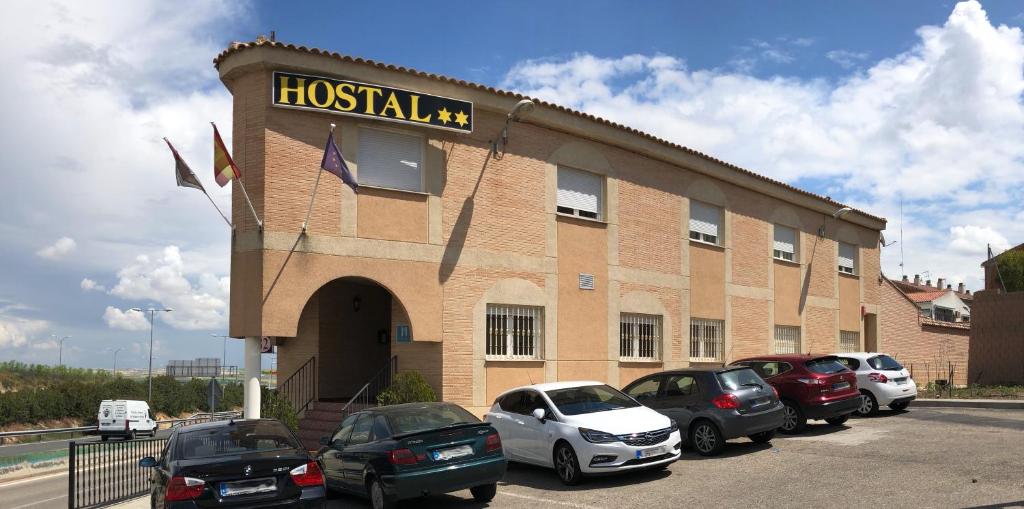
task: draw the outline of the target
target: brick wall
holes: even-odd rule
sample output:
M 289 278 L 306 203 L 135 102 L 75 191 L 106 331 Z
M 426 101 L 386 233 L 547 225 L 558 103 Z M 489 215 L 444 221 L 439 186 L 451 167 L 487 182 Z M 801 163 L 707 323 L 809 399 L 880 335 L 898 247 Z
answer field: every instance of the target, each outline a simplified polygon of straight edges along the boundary
M 971 323 L 969 357 L 969 378 L 971 383 L 990 384 L 1024 384 L 1024 292 L 1005 294 L 988 291 L 976 292 L 971 311 Z
M 913 377 L 920 386 L 938 379 L 948 379 L 948 370 L 952 363 L 954 370 L 953 383 L 960 385 L 966 384 L 968 379 L 968 347 L 970 330 L 959 324 L 946 325 L 922 318 L 916 306 L 888 281 L 884 281 L 877 286 L 880 299 L 879 328 L 879 350 L 892 356 L 912 372 Z

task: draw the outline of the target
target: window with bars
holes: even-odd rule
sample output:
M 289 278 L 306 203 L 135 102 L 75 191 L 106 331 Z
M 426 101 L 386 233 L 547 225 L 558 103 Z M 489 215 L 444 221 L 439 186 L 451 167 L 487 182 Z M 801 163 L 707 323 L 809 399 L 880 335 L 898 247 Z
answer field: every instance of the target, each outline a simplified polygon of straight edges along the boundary
M 853 275 L 856 274 L 857 252 L 857 246 L 851 244 L 839 242 L 838 267 L 839 272 Z
M 722 214 L 722 208 L 692 200 L 690 202 L 690 212 L 689 233 L 690 239 L 717 245 L 720 245 Z
M 691 318 L 690 325 L 690 362 L 721 362 L 722 358 L 724 331 L 724 321 L 698 318 Z
M 856 352 L 860 350 L 860 340 L 859 331 L 840 331 L 840 348 L 842 352 Z
M 791 228 L 780 225 L 774 225 L 773 258 L 792 262 L 796 260 L 795 254 L 796 250 L 797 238 L 796 230 Z
M 486 358 L 493 360 L 543 360 L 543 335 L 544 323 L 542 307 L 488 304 L 486 315 Z
M 660 359 L 660 349 L 662 334 L 662 317 L 658 315 L 632 314 L 622 313 L 620 317 L 620 359 L 630 361 L 655 361 Z
M 791 326 L 775 325 L 775 354 L 795 354 L 800 352 L 800 326 Z

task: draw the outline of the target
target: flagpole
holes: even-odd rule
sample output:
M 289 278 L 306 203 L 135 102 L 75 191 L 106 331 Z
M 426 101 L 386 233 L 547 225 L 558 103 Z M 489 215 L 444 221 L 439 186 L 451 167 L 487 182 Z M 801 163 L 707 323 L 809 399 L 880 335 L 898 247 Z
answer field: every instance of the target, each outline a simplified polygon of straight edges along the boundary
M 220 209 L 218 205 L 213 201 L 211 196 L 204 190 L 202 190 L 217 211 L 225 221 L 230 228 L 233 228 L 233 226 Z
M 263 224 L 261 220 L 258 216 L 256 212 L 249 196 L 247 192 L 241 179 L 237 179 L 246 201 L 257 223 L 259 229 L 261 232 L 263 228 Z
M 305 234 L 307 229 L 308 223 L 310 216 L 315 197 L 318 187 L 319 181 L 323 171 L 323 165 L 321 165 L 320 169 L 319 169 L 311 195 L 306 217 L 302 224 L 302 228 L 301 233 Z M 334 123 L 330 123 L 330 133 L 333 134 L 335 127 L 336 127 Z

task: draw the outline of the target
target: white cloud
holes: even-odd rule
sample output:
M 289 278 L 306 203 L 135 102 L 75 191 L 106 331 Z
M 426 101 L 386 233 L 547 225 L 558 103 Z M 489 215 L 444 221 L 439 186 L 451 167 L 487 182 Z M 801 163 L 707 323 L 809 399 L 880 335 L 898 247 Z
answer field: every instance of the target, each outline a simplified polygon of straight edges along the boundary
M 826 53 L 826 57 L 840 66 L 845 69 L 849 69 L 859 65 L 868 58 L 868 52 L 857 52 L 846 50 L 831 50 Z
M 950 227 L 950 233 L 951 239 L 949 245 L 951 249 L 960 253 L 984 257 L 987 253 L 987 245 L 991 247 L 996 254 L 1010 248 L 1008 240 L 1002 235 L 991 228 L 972 225 Z
M 0 347 L 5 348 L 23 346 L 34 337 L 39 336 L 50 327 L 49 321 L 44 320 L 26 318 L 14 315 L 12 311 L 24 309 L 19 306 L 15 305 L 0 307 Z
M 103 319 L 110 328 L 131 331 L 140 331 L 149 329 L 149 324 L 145 314 L 128 310 L 122 310 L 112 306 L 107 306 L 103 315 Z
M 36 254 L 41 257 L 53 260 L 57 260 L 74 251 L 76 247 L 76 242 L 72 239 L 68 237 L 61 237 L 53 244 L 43 248 L 37 251 Z
M 507 74 L 504 85 L 528 94 L 630 125 L 773 177 L 807 187 L 803 179 L 813 179 L 816 187 L 867 211 L 896 219 L 901 198 L 905 205 L 904 249 L 908 271 L 929 269 L 933 274 L 962 274 L 975 285 L 980 278 L 979 258 L 961 251 L 935 249 L 950 244 L 950 227 L 984 224 L 1006 238 L 1024 238 L 1024 226 L 1013 220 L 1024 204 L 1024 112 L 1020 97 L 1024 86 L 1024 44 L 1019 27 L 993 26 L 979 3 L 968 1 L 957 4 L 944 25 L 920 27 L 918 44 L 903 54 L 872 63 L 834 83 L 776 76 L 764 79 L 733 71 L 689 69 L 681 59 L 666 55 L 629 55 L 615 59 L 582 54 L 559 60 L 529 60 L 518 63 Z M 896 249 L 887 249 L 882 260 L 889 273 L 898 273 L 899 258 Z M 892 229 L 886 237 L 899 238 Z
M 162 321 L 178 329 L 191 330 L 201 330 L 226 327 L 229 291 L 229 278 L 198 270 L 187 263 L 185 257 L 177 246 L 167 246 L 159 254 L 138 256 L 135 262 L 118 271 L 118 282 L 108 293 L 123 299 L 144 302 L 156 302 L 163 307 L 172 308 L 172 312 L 159 314 Z
M 99 284 L 95 281 L 91 279 L 87 278 L 83 278 L 80 284 L 80 288 L 84 291 L 97 291 L 102 292 L 106 290 L 105 286 Z

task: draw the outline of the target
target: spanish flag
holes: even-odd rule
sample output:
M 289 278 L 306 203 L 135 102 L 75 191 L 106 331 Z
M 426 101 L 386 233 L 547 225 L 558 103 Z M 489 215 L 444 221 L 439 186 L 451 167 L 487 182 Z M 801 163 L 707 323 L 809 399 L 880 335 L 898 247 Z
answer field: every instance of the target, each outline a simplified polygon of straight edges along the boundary
M 218 185 L 223 187 L 229 183 L 232 179 L 241 177 L 240 171 L 231 157 L 223 142 L 215 124 L 212 123 L 214 131 L 214 168 L 215 180 Z

